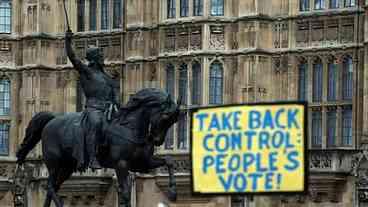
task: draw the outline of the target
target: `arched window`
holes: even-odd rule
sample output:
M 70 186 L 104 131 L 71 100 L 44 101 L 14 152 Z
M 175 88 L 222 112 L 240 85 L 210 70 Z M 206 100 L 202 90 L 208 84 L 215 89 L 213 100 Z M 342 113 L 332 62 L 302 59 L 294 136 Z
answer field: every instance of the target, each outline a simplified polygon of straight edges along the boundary
M 6 115 L 4 116 L 10 115 L 10 81 L 7 79 L 1 79 L 0 82 L 0 115 Z
M 314 102 L 318 102 L 322 101 L 323 82 L 323 68 L 322 61 L 319 59 L 318 59 L 314 62 L 313 67 L 313 100 Z
M 344 0 L 344 6 L 347 7 L 352 7 L 356 5 L 356 0 Z
M 299 0 L 299 5 L 300 11 L 308 11 L 309 9 L 309 1 L 311 0 Z
M 171 64 L 167 64 L 166 67 L 166 89 L 167 93 L 171 95 L 171 98 L 174 98 L 175 94 L 175 70 L 174 72 L 175 67 Z M 173 127 L 170 127 L 165 139 L 165 149 L 173 149 L 174 141 L 174 132 Z
M 343 62 L 343 71 L 342 90 L 342 96 L 343 100 L 350 100 L 352 99 L 353 91 L 353 62 L 351 57 L 349 56 L 345 58 Z
M 11 97 L 10 96 L 10 80 L 6 79 L 1 79 L 0 82 L 0 116 L 9 116 L 10 114 Z M 9 143 L 8 145 L 9 140 L 10 120 L 8 121 L 3 120 L 0 124 L 0 155 L 8 155 L 9 151 Z
M 11 12 L 12 14 L 11 7 L 11 1 L 9 0 L 0 0 L 0 33 L 11 33 Z
M 180 65 L 179 72 L 179 96 L 177 96 L 181 98 L 183 104 L 187 104 L 188 102 L 188 95 L 187 91 L 188 87 L 188 73 L 187 64 L 184 63 Z
M 187 17 L 189 13 L 189 0 L 180 0 L 180 16 L 183 17 Z
M 179 119 L 177 128 L 178 130 L 178 137 L 177 148 L 180 149 L 187 149 L 187 118 L 187 114 L 184 114 L 181 119 Z
M 318 10 L 326 8 L 325 7 L 325 0 L 315 0 L 315 9 Z
M 212 63 L 210 67 L 210 71 L 209 90 L 209 104 L 222 104 L 223 102 L 223 67 L 221 63 L 217 61 L 213 63 Z
M 9 122 L 1 122 L 0 125 L 0 155 L 8 155 L 9 153 L 9 134 L 10 126 Z
M 89 11 L 89 30 L 94 31 L 97 29 L 96 25 L 97 9 L 97 0 L 90 0 Z
M 203 0 L 193 0 L 193 15 L 196 16 L 202 16 L 203 14 Z
M 122 28 L 122 0 L 113 0 L 113 28 Z
M 202 81 L 201 68 L 201 64 L 198 62 L 194 62 L 192 65 L 192 103 L 194 105 L 200 105 L 201 103 L 201 99 L 202 89 L 201 85 Z
M 351 146 L 352 144 L 352 109 L 350 108 L 344 108 L 342 112 L 342 129 L 341 127 L 342 133 L 341 131 L 342 137 L 342 145 L 345 146 Z
M 322 145 L 322 116 L 321 111 L 314 111 L 312 114 L 312 147 L 321 147 Z
M 224 14 L 224 0 L 211 0 L 211 15 L 214 16 L 223 16 Z
M 174 66 L 172 64 L 168 64 L 166 67 L 166 89 L 167 93 L 171 95 L 172 98 L 174 98 L 175 92 L 175 75 Z
M 183 104 L 188 104 L 188 71 L 187 64 L 184 63 L 180 65 L 179 70 L 179 96 L 181 99 Z M 178 139 L 177 146 L 178 149 L 186 149 L 187 147 L 187 115 L 183 115 L 183 119 L 182 117 L 178 122 L 177 130 L 178 135 Z
M 109 0 L 101 0 L 101 30 L 105 30 L 108 29 L 109 25 Z
M 339 0 L 330 0 L 330 3 L 329 8 L 334 9 L 339 8 Z
M 298 69 L 299 67 L 299 72 L 298 89 L 298 96 L 299 100 L 303 101 L 307 100 L 307 85 L 308 79 L 307 77 L 308 65 L 306 62 L 302 62 L 301 64 L 300 62 Z
M 335 65 L 335 61 L 333 61 L 328 64 L 328 77 L 327 100 L 330 101 L 335 101 L 336 99 L 337 84 L 338 74 L 338 69 L 336 63 Z
M 78 15 L 77 22 L 77 31 L 84 31 L 85 25 L 85 0 L 78 0 L 77 3 L 77 17 Z
M 176 9 L 175 4 L 176 4 L 175 0 L 167 0 L 167 18 L 175 18 L 176 14 L 176 10 L 175 12 Z
M 327 112 L 327 121 L 326 125 L 327 131 L 327 147 L 335 147 L 336 145 L 336 141 L 337 133 L 336 135 L 337 121 L 337 114 L 336 110 L 331 110 Z

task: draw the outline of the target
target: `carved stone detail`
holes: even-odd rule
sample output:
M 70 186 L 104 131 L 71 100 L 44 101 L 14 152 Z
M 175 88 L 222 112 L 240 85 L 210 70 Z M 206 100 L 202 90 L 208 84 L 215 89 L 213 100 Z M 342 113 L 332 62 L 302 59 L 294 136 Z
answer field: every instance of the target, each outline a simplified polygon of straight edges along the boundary
M 341 42 L 344 43 L 353 42 L 354 40 L 354 18 L 352 17 L 348 17 L 350 18 L 345 18 L 341 19 L 341 32 L 340 30 L 341 36 Z
M 319 20 L 317 20 L 312 22 L 311 21 L 311 25 L 313 32 L 311 33 L 312 35 L 312 45 L 314 46 L 318 46 L 322 43 L 324 36 L 324 22 Z
M 188 157 L 175 157 L 174 160 L 174 172 L 177 173 L 190 173 L 191 171 L 191 163 Z M 157 173 L 161 173 L 166 174 L 168 173 L 167 167 L 161 167 L 156 170 Z
M 309 22 L 307 21 L 301 21 L 297 22 L 296 40 L 296 43 L 297 47 L 304 47 L 308 45 L 309 39 Z
M 338 19 L 331 19 L 326 22 L 327 29 L 326 34 L 326 40 L 328 44 L 333 44 L 337 42 L 338 40 Z
M 280 199 L 282 203 L 305 203 L 306 197 L 305 195 L 293 195 L 287 196 L 289 195 L 283 195 L 285 196 L 280 196 Z
M 224 50 L 225 48 L 225 43 L 224 28 L 221 26 L 213 26 L 211 27 L 210 44 L 210 49 L 220 50 Z
M 121 74 L 121 72 L 120 67 L 107 67 L 105 70 L 110 76 L 112 79 L 118 80 L 120 78 Z
M 156 75 L 157 69 L 155 64 L 154 63 L 150 63 L 152 64 L 149 64 L 150 70 L 149 81 L 153 81 L 156 80 Z
M 9 177 L 13 175 L 15 170 L 15 166 L 11 164 L 1 164 L 0 167 L 0 177 Z M 7 122 L 5 119 L 4 122 Z
M 27 189 L 30 185 L 29 184 L 32 178 L 33 178 L 34 170 L 33 170 L 35 166 L 33 165 L 26 164 L 23 166 L 19 166 L 16 170 L 13 178 L 12 179 L 13 183 L 13 187 L 12 190 L 14 206 L 17 207 L 27 207 Z
M 281 47 L 284 48 L 288 48 L 289 38 L 289 27 L 288 22 L 283 22 L 281 25 L 281 29 L 280 33 L 281 39 Z
M 275 23 L 273 26 L 273 43 L 275 48 L 280 48 L 280 38 L 279 29 L 280 25 L 279 23 Z
M 200 50 L 202 47 L 202 32 L 200 27 L 196 27 L 198 28 L 192 28 L 191 30 L 190 45 L 190 49 L 193 50 Z
M 121 38 L 119 37 L 115 38 L 112 38 L 111 40 L 111 44 L 110 59 L 113 60 L 120 60 L 121 56 L 122 58 L 121 51 Z
M 170 29 L 166 29 L 165 32 L 165 37 L 164 48 L 164 52 L 174 52 L 175 50 L 175 38 L 176 34 L 175 33 L 175 29 L 171 28 Z
M 181 28 L 179 29 L 178 30 L 178 43 L 177 50 L 180 51 L 184 51 L 188 50 L 188 42 L 189 38 L 187 37 L 189 37 L 188 32 L 188 28 Z
M 309 195 L 310 199 L 314 202 L 340 202 L 342 196 L 341 193 L 343 188 L 346 183 L 347 179 L 345 176 L 331 175 L 325 176 L 311 177 L 309 181 Z
M 322 153 L 311 153 L 310 160 L 310 169 L 331 169 L 332 167 L 332 159 L 331 154 L 327 153 L 326 153 L 320 152 Z
M 12 56 L 11 52 L 6 52 L 0 51 L 0 64 L 5 65 L 7 65 L 11 63 L 12 61 Z

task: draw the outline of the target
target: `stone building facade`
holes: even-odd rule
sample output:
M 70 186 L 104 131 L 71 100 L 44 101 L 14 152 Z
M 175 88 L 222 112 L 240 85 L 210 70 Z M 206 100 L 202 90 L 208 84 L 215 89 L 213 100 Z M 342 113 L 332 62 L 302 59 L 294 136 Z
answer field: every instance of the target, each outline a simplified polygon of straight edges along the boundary
M 290 100 L 306 100 L 309 104 L 308 117 L 309 186 L 307 194 L 299 195 L 197 196 L 191 195 L 188 124 L 188 115 L 169 132 L 165 145 L 157 149 L 157 154 L 174 156 L 179 195 L 177 203 L 170 203 L 165 196 L 168 184 L 167 171 L 163 168 L 146 175 L 132 174 L 133 202 L 136 207 L 153 207 L 163 203 L 172 207 L 195 207 L 199 206 L 216 207 L 289 207 L 368 206 L 368 71 L 368 23 L 368 1 L 364 0 L 128 0 L 65 0 L 72 28 L 75 34 L 74 47 L 79 57 L 83 58 L 87 47 L 93 45 L 103 48 L 108 73 L 120 83 L 121 101 L 126 102 L 130 95 L 145 87 L 158 87 L 165 89 L 175 97 L 184 97 L 185 109 L 200 106 L 222 104 Z M 65 20 L 62 0 L 0 0 L 0 206 L 12 207 L 11 182 L 15 167 L 15 152 L 24 135 L 24 130 L 32 116 L 39 111 L 71 112 L 81 110 L 83 106 L 83 95 L 78 84 L 78 77 L 68 61 L 64 49 Z M 66 206 L 118 206 L 116 178 L 113 172 L 101 170 L 74 175 L 60 191 Z M 40 206 L 45 198 L 45 182 L 47 173 L 41 161 L 41 151 L 39 145 L 29 157 L 29 172 L 27 176 L 27 203 L 29 207 Z

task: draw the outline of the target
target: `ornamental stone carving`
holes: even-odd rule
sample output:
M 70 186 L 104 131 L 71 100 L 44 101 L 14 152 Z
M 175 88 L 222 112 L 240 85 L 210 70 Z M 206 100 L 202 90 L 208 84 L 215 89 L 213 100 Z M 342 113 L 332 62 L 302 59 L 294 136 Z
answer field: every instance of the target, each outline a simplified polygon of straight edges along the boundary
M 13 186 L 12 190 L 13 198 L 13 202 L 15 207 L 27 207 L 27 187 L 28 189 L 30 185 L 30 182 L 33 177 L 35 166 L 26 164 L 26 165 L 19 167 L 15 170 L 14 176 L 11 178 Z
M 296 43 L 297 47 L 304 47 L 308 45 L 309 39 L 309 22 L 307 21 L 301 21 L 297 22 L 296 40 Z
M 191 161 L 190 163 L 189 157 L 175 157 L 174 160 L 174 172 L 177 173 L 190 173 L 191 171 Z M 158 168 L 156 172 L 158 173 L 167 174 L 168 172 L 166 167 L 160 167 L 162 168 Z
M 181 28 L 179 29 L 178 30 L 178 51 L 184 51 L 188 50 L 188 42 L 189 38 L 187 37 L 189 37 L 188 32 L 188 28 Z
M 191 30 L 190 45 L 190 49 L 193 50 L 200 50 L 202 47 L 202 39 L 201 28 L 199 27 L 197 28 L 192 28 Z
M 210 42 L 210 49 L 220 50 L 224 50 L 225 49 L 225 45 L 224 28 L 221 26 L 213 26 L 211 27 Z
M 12 53 L 10 52 L 4 51 L 0 51 L 0 65 L 9 65 L 12 61 Z
M 175 50 L 175 38 L 176 34 L 175 33 L 175 29 L 166 29 L 165 32 L 164 48 L 164 52 L 174 52 Z
M 327 153 L 311 153 L 310 160 L 310 169 L 331 169 L 332 167 L 332 159 L 331 154 Z

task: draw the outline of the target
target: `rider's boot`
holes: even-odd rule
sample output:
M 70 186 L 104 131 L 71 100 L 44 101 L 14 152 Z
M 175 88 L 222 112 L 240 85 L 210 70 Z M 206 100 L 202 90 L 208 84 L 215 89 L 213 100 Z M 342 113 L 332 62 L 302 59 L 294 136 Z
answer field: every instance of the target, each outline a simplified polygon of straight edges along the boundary
M 97 159 L 96 160 L 96 156 L 94 156 L 91 161 L 90 163 L 90 167 L 93 169 L 101 169 L 102 168 Z
M 89 167 L 93 169 L 93 170 L 96 169 L 100 169 L 102 168 L 99 162 L 98 161 L 96 156 L 97 156 L 96 150 L 97 146 L 96 146 L 90 154 L 90 162 Z

